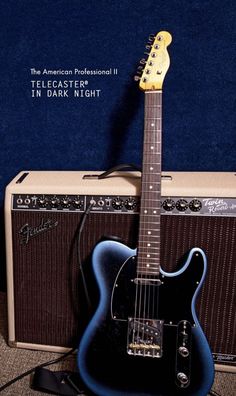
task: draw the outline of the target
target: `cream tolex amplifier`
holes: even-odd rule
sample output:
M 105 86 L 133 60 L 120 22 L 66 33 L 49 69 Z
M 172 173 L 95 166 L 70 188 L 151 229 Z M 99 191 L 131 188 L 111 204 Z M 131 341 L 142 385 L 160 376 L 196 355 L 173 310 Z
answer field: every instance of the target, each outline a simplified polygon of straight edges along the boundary
M 56 351 L 63 351 L 70 347 L 77 345 L 89 315 L 86 294 L 95 306 L 97 300 L 96 289 L 91 269 L 91 253 L 97 242 L 107 238 L 113 238 L 123 242 L 133 248 L 136 247 L 138 231 L 140 190 L 140 174 L 135 172 L 115 173 L 104 179 L 97 179 L 99 172 L 55 172 L 27 171 L 19 173 L 6 188 L 5 203 L 5 214 L 7 261 L 9 346 Z M 174 271 L 182 256 L 194 247 L 203 248 L 208 260 L 207 276 L 197 302 L 197 311 L 201 324 L 210 344 L 218 369 L 234 371 L 236 350 L 234 340 L 236 264 L 236 177 L 234 173 L 182 172 L 163 173 L 162 180 L 161 252 L 163 270 Z M 85 277 L 87 286 L 82 282 Z

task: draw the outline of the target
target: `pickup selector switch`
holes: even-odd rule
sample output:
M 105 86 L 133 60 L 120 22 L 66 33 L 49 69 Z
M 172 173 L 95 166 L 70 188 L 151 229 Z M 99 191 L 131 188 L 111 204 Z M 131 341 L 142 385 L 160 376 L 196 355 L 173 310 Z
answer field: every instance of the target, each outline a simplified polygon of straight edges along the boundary
M 200 211 L 202 207 L 202 204 L 200 200 L 196 199 L 192 200 L 189 204 L 189 209 L 194 212 Z
M 168 211 L 172 211 L 175 207 L 175 202 L 171 199 L 167 199 L 163 202 L 162 206 L 164 210 Z
M 130 197 L 131 198 L 129 198 L 125 201 L 125 205 L 124 203 L 126 209 L 129 210 L 134 210 L 137 205 L 137 203 L 135 199 Z
M 176 204 L 176 209 L 181 212 L 186 211 L 188 207 L 188 202 L 186 200 L 182 199 L 181 199 L 177 201 Z
M 122 199 L 118 197 L 112 200 L 112 207 L 117 210 L 119 210 L 123 207 L 123 203 L 124 203 Z

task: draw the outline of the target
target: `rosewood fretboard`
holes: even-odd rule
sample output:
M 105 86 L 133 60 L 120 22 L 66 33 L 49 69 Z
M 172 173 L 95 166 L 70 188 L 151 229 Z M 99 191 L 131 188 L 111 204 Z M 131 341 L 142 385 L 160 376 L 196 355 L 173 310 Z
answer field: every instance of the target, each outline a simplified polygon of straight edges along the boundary
M 161 142 L 162 134 L 162 91 L 145 91 L 144 133 L 142 175 L 141 198 L 139 234 L 138 249 L 138 264 L 137 268 L 138 276 L 145 276 L 145 275 L 158 277 L 160 270 L 160 227 L 161 183 L 161 150 L 162 146 Z

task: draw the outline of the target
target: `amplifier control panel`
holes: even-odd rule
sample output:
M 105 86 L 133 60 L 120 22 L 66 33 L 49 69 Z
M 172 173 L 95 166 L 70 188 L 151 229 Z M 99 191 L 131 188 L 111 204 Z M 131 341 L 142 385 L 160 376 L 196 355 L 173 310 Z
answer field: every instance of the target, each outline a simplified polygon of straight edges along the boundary
M 84 212 L 91 204 L 91 212 L 118 213 L 140 213 L 140 197 L 123 195 L 118 196 L 110 195 L 103 196 L 97 195 L 45 194 L 14 194 L 12 197 L 12 210 L 49 211 L 65 211 L 69 212 L 73 211 L 80 212 Z M 180 214 L 187 215 L 209 215 L 218 216 L 223 215 L 232 216 L 236 216 L 236 198 L 186 197 L 162 197 L 161 204 L 161 213 L 176 215 Z
M 34 194 L 14 194 L 12 205 L 13 210 L 54 211 L 73 211 L 84 212 L 91 204 L 91 211 L 104 212 L 139 213 L 139 205 L 140 199 L 136 196 L 111 196 L 89 195 L 70 195 L 62 194 L 64 195 Z

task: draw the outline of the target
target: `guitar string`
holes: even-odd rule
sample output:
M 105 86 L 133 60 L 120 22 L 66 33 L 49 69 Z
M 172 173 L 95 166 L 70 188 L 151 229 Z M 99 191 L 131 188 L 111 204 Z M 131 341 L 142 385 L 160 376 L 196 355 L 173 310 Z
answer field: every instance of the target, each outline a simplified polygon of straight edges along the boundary
M 143 321 L 151 316 L 153 318 L 158 318 L 158 308 L 159 290 L 159 286 L 152 286 L 149 281 L 147 285 L 141 282 L 141 286 L 138 285 L 139 291 L 139 318 L 142 317 Z M 158 141 L 160 140 L 159 133 L 161 136 L 161 130 L 154 130 L 154 132 L 151 137 L 151 141 L 154 147 L 158 147 Z M 145 131 L 150 129 L 149 126 L 149 120 L 147 120 L 150 110 L 148 106 L 147 107 L 145 101 Z M 152 217 L 148 215 L 148 221 L 144 221 L 143 232 L 146 236 L 147 231 L 151 229 L 150 224 Z M 159 95 L 155 95 L 153 104 L 152 100 L 148 105 L 156 105 L 155 99 L 157 98 L 157 105 L 161 106 L 160 105 L 160 92 Z M 149 135 L 146 131 L 145 136 L 144 144 L 148 143 L 146 139 L 149 141 Z M 149 274 L 147 269 L 151 267 L 146 267 L 145 274 L 145 279 L 148 279 Z M 142 325 L 142 339 L 144 340 L 145 327 L 146 326 Z M 140 334 L 141 321 L 138 321 L 138 334 Z M 141 277 L 143 280 L 143 267 L 141 272 Z M 160 208 L 158 205 L 158 212 L 160 217 Z M 153 99 L 153 95 L 149 95 L 148 97 Z M 150 305 L 152 308 L 152 312 L 150 315 Z M 143 304 L 142 302 L 142 296 L 144 294 Z M 157 310 L 156 315 L 155 314 L 155 305 Z M 159 117 L 155 115 L 154 119 Z M 144 184 L 142 192 L 145 189 Z M 157 196 L 159 199 L 159 195 L 157 191 Z M 141 243 L 141 234 L 139 243 Z M 144 313 L 141 315 L 141 309 Z M 160 263 L 159 261 L 158 266 L 159 268 Z M 144 182 L 148 182 L 145 179 Z M 141 219 L 143 215 L 142 212 Z M 144 287 L 144 292 L 142 291 Z M 160 244 L 159 247 L 160 250 Z
M 158 142 L 160 139 L 159 135 L 160 133 L 158 128 L 158 125 L 156 125 L 156 121 L 158 117 L 158 114 L 153 114 L 153 106 L 156 106 L 156 103 L 159 104 L 159 96 L 155 94 L 153 95 L 148 95 L 148 99 L 149 101 L 147 109 L 147 114 L 146 114 L 148 117 L 147 122 L 148 136 L 147 140 L 148 140 L 154 149 L 154 153 L 157 147 L 158 149 Z M 152 310 L 151 317 L 155 319 L 155 306 L 157 306 L 158 305 L 156 300 L 157 298 L 156 291 L 157 291 L 155 286 L 152 286 L 150 281 L 148 288 L 149 288 L 149 295 L 153 297 L 151 302 L 149 297 L 148 316 L 149 318 L 150 316 L 150 305 L 152 306 Z M 149 136 L 150 134 L 149 130 L 151 130 L 150 125 L 151 127 L 149 119 L 151 118 L 154 120 L 154 124 L 155 128 L 153 132 L 151 132 L 151 136 Z M 148 221 L 148 229 L 152 229 L 152 227 L 150 227 L 150 222 L 152 222 L 153 218 L 153 212 L 151 217 L 149 212 Z M 155 192 L 156 199 L 154 202 L 158 203 L 157 199 L 159 198 L 158 189 Z M 155 206 L 155 210 L 156 208 L 159 215 L 159 208 Z M 148 147 L 148 154 L 151 154 L 151 151 Z M 152 177 L 149 177 L 150 186 L 151 185 L 151 181 Z M 150 251 L 152 255 L 153 250 L 153 246 L 150 250 Z M 156 111 L 160 108 L 156 107 Z M 155 172 L 157 176 L 158 179 L 158 173 Z M 152 205 L 150 205 L 152 208 L 153 209 Z M 159 159 L 158 162 L 160 162 Z M 157 98 L 157 103 L 156 101 Z M 159 222 L 159 217 L 158 220 Z

